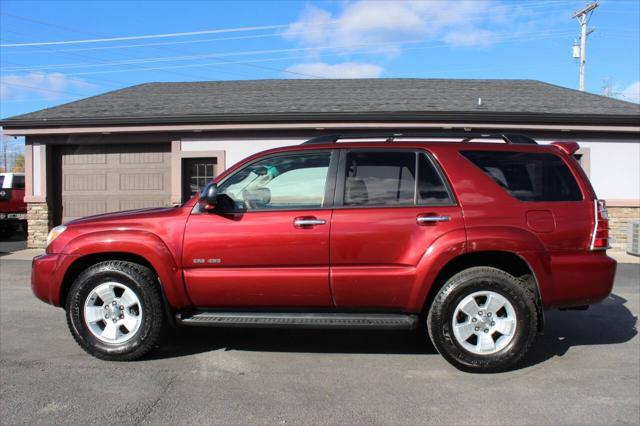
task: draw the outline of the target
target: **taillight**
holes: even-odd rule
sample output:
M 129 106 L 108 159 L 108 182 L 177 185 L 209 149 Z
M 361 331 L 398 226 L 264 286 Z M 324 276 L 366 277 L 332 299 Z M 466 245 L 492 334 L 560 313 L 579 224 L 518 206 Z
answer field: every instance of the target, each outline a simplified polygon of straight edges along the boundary
M 604 200 L 594 200 L 595 224 L 590 247 L 591 250 L 605 250 L 609 248 L 609 225 L 608 227 L 609 220 L 606 206 Z

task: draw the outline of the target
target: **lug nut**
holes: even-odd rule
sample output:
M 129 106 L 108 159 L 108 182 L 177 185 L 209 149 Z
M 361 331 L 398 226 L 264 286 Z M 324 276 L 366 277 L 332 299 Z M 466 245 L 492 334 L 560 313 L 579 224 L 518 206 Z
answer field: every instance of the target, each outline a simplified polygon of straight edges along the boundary
M 483 315 L 483 311 L 478 311 L 478 315 L 482 316 Z
M 490 325 L 493 326 L 495 326 L 495 322 L 493 321 L 491 321 Z
M 105 319 L 108 319 L 109 318 L 109 314 L 105 314 Z
M 489 329 L 484 329 L 484 332 L 487 333 L 489 332 Z
M 119 308 L 120 310 L 124 310 L 124 306 L 122 305 L 120 305 Z
M 475 327 L 475 331 L 479 331 L 481 329 L 479 327 Z
M 492 315 L 491 311 L 490 313 L 489 311 L 487 314 L 488 317 L 491 317 Z
M 112 305 L 116 305 L 117 304 L 115 300 L 114 302 L 113 300 Z
M 474 319 L 473 317 L 471 321 L 475 323 L 476 321 L 477 323 L 477 318 L 474 317 Z
M 124 315 L 122 313 L 119 317 L 120 319 L 124 319 Z

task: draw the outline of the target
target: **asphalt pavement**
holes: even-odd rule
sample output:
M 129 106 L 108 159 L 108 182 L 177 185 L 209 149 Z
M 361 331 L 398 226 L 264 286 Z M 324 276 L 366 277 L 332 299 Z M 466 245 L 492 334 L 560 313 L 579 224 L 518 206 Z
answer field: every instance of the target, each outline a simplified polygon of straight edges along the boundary
M 269 330 L 257 329 L 192 329 L 177 331 L 147 358 L 136 362 L 118 363 L 99 361 L 84 353 L 73 340 L 67 328 L 63 311 L 36 300 L 29 287 L 30 261 L 0 259 L 0 425 L 25 424 L 282 424 L 512 424 L 638 424 L 640 420 L 640 342 L 636 330 L 639 307 L 640 265 L 620 264 L 612 296 L 587 311 L 548 312 L 546 332 L 538 338 L 536 348 L 526 365 L 512 372 L 489 375 L 475 375 L 457 371 L 440 357 L 424 335 L 409 332 Z

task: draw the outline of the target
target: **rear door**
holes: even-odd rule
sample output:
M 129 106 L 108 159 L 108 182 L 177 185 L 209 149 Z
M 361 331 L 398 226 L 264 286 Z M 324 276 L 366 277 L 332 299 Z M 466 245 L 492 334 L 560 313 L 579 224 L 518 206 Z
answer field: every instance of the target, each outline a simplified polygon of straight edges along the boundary
M 331 233 L 331 286 L 336 308 L 403 308 L 406 304 L 412 287 L 416 279 L 416 267 L 430 245 L 441 235 L 452 230 L 464 228 L 462 214 L 444 177 L 430 154 L 424 151 L 351 149 L 342 151 L 341 155 Z

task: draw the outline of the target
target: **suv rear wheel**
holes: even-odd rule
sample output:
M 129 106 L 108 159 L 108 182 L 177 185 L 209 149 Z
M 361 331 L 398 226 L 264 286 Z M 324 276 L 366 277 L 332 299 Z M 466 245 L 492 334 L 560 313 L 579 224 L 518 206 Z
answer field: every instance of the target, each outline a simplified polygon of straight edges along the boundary
M 160 292 L 151 269 L 135 263 L 123 261 L 105 261 L 92 266 L 80 274 L 72 285 L 66 302 L 67 322 L 76 341 L 86 352 L 101 359 L 116 361 L 128 361 L 142 357 L 156 344 L 161 335 L 165 320 Z
M 430 336 L 435 347 L 450 363 L 462 370 L 472 372 L 495 372 L 509 369 L 521 360 L 530 349 L 535 338 L 538 318 L 534 300 L 531 294 L 519 279 L 501 270 L 488 267 L 473 267 L 458 273 L 449 279 L 438 293 L 428 313 L 427 324 Z

